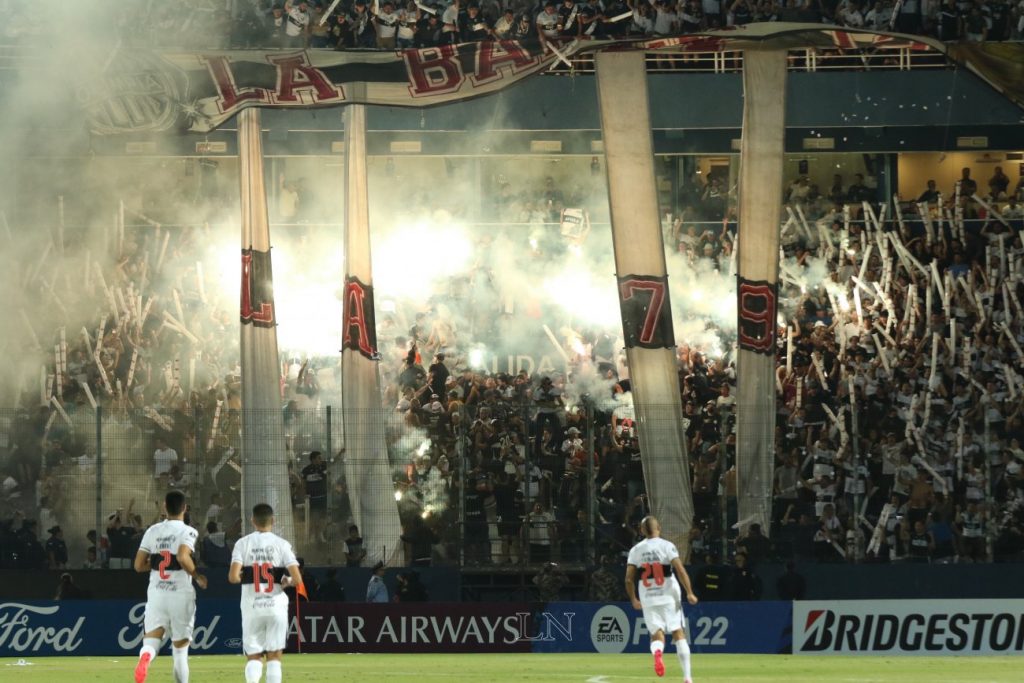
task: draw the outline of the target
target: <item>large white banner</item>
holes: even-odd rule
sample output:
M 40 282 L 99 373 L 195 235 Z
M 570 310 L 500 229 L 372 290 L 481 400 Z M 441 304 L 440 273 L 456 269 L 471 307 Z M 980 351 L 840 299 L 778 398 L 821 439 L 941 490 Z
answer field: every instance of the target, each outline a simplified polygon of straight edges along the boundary
M 94 81 L 73 84 L 93 134 L 166 131 L 176 128 L 205 133 L 219 127 L 239 111 L 248 107 L 299 108 L 335 106 L 354 103 L 387 106 L 424 107 L 493 94 L 582 53 L 610 50 L 693 52 L 741 51 L 749 46 L 770 43 L 777 48 L 868 49 L 930 49 L 945 53 L 947 48 L 940 42 L 917 36 L 875 32 L 816 24 L 757 22 L 704 33 L 643 39 L 569 41 L 552 50 L 533 39 L 486 41 L 415 49 L 379 51 L 289 50 L 219 50 L 151 52 L 134 48 L 116 53 Z M 1006 74 L 988 56 L 976 50 L 960 53 L 972 69 Z M 1015 82 L 1013 72 L 993 80 L 998 83 Z M 1013 64 L 1019 50 L 1005 56 L 1004 62 Z M 1012 97 L 1020 95 L 1015 89 L 1000 89 Z
M 693 512 L 689 459 L 686 446 L 665 255 L 657 199 L 644 54 L 637 52 L 603 52 L 596 57 L 599 102 L 605 154 L 615 262 L 623 331 L 638 427 L 644 477 L 652 511 L 660 520 L 663 536 L 677 545 L 685 559 L 688 551 Z
M 765 257 L 779 252 L 782 185 L 778 181 L 783 172 L 787 51 L 749 49 L 744 52 L 744 113 L 740 163 L 740 226 L 737 254 L 737 302 L 738 320 L 736 457 L 738 520 L 743 532 L 748 524 L 757 523 L 766 532 L 770 529 L 774 464 L 775 403 L 776 331 L 778 259 Z
M 269 222 L 267 208 L 259 109 L 241 111 L 238 120 L 239 167 L 241 220 L 240 348 L 242 380 L 242 517 L 246 532 L 251 531 L 249 512 L 255 504 L 264 503 L 271 505 L 275 513 L 275 531 L 287 539 L 295 540 L 287 465 L 287 452 L 281 402 L 279 358 L 276 331 L 276 311 L 274 301 Z
M 939 655 L 944 654 L 965 655 L 1024 654 L 1024 600 L 867 600 L 863 601 L 798 601 L 793 604 L 793 653 L 798 654 Z

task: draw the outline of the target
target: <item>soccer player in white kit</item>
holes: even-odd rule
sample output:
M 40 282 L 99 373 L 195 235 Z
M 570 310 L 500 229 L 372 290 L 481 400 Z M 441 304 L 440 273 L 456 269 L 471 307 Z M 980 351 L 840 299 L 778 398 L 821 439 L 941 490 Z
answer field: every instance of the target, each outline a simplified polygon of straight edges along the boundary
M 695 606 L 699 600 L 692 590 L 691 582 L 674 544 L 660 537 L 660 525 L 655 517 L 647 516 L 641 522 L 641 531 L 646 538 L 634 546 L 628 554 L 625 584 L 627 593 L 634 608 L 642 611 L 646 627 L 651 637 L 651 651 L 654 657 L 655 671 L 659 677 L 664 675 L 665 669 L 662 656 L 665 645 L 665 634 L 670 631 L 682 666 L 685 683 L 692 683 L 689 647 L 684 627 L 680 582 L 685 589 L 688 603 Z M 638 569 L 642 572 L 639 578 L 640 590 L 637 598 Z
M 289 542 L 272 532 L 273 524 L 273 510 L 270 505 L 261 503 L 254 506 L 252 513 L 254 532 L 238 540 L 234 546 L 228 578 L 230 583 L 241 584 L 242 646 L 248 660 L 244 670 L 246 683 L 258 683 L 263 673 L 262 657 L 266 656 L 266 683 L 280 683 L 282 679 L 281 659 L 286 643 L 288 628 L 288 599 L 283 590 L 290 586 L 301 586 L 302 580 L 297 559 Z
M 207 585 L 206 578 L 197 572 L 193 556 L 198 531 L 184 522 L 186 510 L 185 494 L 174 489 L 166 494 L 164 504 L 165 520 L 147 528 L 134 561 L 135 572 L 150 574 L 144 621 L 144 638 L 135 673 L 135 683 L 143 683 L 146 679 L 150 665 L 157 655 L 165 635 L 169 635 L 173 645 L 172 654 L 174 680 L 178 683 L 189 683 L 188 650 L 194 627 L 196 596 L 192 580 L 203 590 Z

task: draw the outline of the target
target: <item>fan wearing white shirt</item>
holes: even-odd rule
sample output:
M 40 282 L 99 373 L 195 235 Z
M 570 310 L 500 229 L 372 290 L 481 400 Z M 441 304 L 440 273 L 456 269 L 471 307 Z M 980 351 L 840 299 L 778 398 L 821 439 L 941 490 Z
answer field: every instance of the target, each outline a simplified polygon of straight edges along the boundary
M 178 455 L 174 449 L 168 446 L 167 442 L 161 438 L 157 438 L 157 447 L 153 454 L 154 470 L 153 478 L 158 479 L 163 475 L 169 474 L 173 466 L 177 465 L 179 461 Z
M 854 28 L 862 28 L 865 24 L 859 1 L 857 0 L 847 0 L 842 3 L 837 13 L 843 25 Z
M 254 506 L 251 521 L 255 531 L 240 539 L 234 545 L 228 577 L 230 584 L 241 584 L 242 646 L 247 659 L 245 670 L 246 683 L 259 683 L 263 673 L 263 659 L 266 658 L 266 683 L 282 683 L 282 654 L 286 644 L 288 629 L 288 598 L 283 589 L 293 585 L 301 592 L 302 579 L 297 559 L 290 544 L 284 539 L 273 533 L 273 509 L 269 504 L 261 503 Z
M 285 7 L 286 19 L 285 32 L 287 43 L 290 47 L 301 47 L 305 46 L 305 40 L 311 21 L 311 16 L 307 0 L 300 0 L 296 4 L 291 0 L 286 0 Z
M 654 22 L 651 16 L 651 6 L 640 0 L 632 3 L 628 3 L 633 11 L 633 18 L 630 33 L 635 34 L 648 35 L 652 35 L 654 31 Z
M 497 38 L 503 40 L 510 39 L 512 30 L 515 25 L 515 11 L 511 8 L 506 8 L 495 24 L 494 29 L 494 33 Z
M 675 28 L 678 21 L 678 15 L 672 10 L 673 6 L 668 3 L 667 0 L 648 0 L 652 7 L 655 13 L 654 22 L 654 34 L 661 36 L 671 35 L 675 32 Z
M 377 37 L 377 46 L 382 49 L 394 49 L 396 46 L 396 36 L 400 19 L 400 15 L 394 11 L 394 6 L 392 0 L 384 0 L 379 11 L 374 11 L 374 21 Z
M 883 4 L 880 0 L 876 0 L 871 10 L 868 11 L 865 17 L 865 26 L 877 30 L 888 30 L 892 14 L 892 7 L 888 5 Z
M 406 8 L 398 12 L 399 22 L 397 33 L 397 47 L 404 49 L 413 47 L 415 34 L 418 23 L 423 16 L 413 0 L 409 1 Z
M 548 40 L 557 39 L 559 34 L 558 25 L 560 19 L 554 0 L 547 0 L 544 4 L 543 11 L 537 15 L 535 22 L 540 40 L 545 49 Z

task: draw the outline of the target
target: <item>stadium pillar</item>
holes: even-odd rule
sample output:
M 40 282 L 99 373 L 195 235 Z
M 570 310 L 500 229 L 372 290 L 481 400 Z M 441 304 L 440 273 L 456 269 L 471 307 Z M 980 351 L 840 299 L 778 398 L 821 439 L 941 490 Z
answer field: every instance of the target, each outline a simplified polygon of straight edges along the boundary
M 777 285 L 779 266 L 779 232 L 782 198 L 785 97 L 787 58 L 785 50 L 747 49 L 744 54 L 744 111 L 740 161 L 740 190 L 737 259 L 738 339 L 737 372 L 737 514 L 741 529 L 758 522 L 765 534 L 769 533 L 772 505 L 776 384 Z
M 620 307 L 645 480 L 652 512 L 660 519 L 664 536 L 678 545 L 684 558 L 688 551 L 688 538 L 693 516 L 692 490 L 682 411 L 674 335 L 655 178 L 644 53 L 638 52 L 598 52 L 596 58 L 598 89 Z
M 342 335 L 342 419 L 345 449 L 344 468 L 353 517 L 365 542 L 368 563 L 400 564 L 402 560 L 401 530 L 388 458 L 380 385 L 373 296 L 366 154 L 366 111 L 364 105 L 348 105 L 345 109 L 345 205 L 344 246 L 345 270 Z
M 287 454 L 281 402 L 280 369 L 276 331 L 276 311 L 274 302 L 270 236 L 261 135 L 260 112 L 256 107 L 238 113 L 238 133 L 241 218 L 242 273 L 240 300 L 240 343 L 242 398 L 242 515 L 247 530 L 252 531 L 248 512 L 256 503 L 268 503 L 274 508 L 276 531 L 288 539 L 295 539 L 287 466 Z

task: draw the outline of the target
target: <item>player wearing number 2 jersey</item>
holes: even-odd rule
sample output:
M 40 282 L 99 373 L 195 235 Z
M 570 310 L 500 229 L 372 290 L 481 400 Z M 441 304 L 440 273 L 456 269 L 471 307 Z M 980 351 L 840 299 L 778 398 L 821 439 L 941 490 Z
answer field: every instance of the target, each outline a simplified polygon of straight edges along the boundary
M 665 669 L 662 657 L 666 632 L 671 632 L 678 656 L 682 666 L 685 683 L 691 683 L 690 651 L 684 627 L 680 582 L 685 589 L 687 600 L 691 605 L 697 604 L 698 600 L 692 589 L 690 580 L 674 544 L 660 537 L 660 526 L 656 518 L 649 516 L 641 520 L 641 531 L 646 538 L 631 549 L 628 556 L 625 584 L 628 595 L 634 608 L 642 610 L 646 627 L 651 635 L 651 651 L 654 657 L 655 671 L 659 677 L 664 675 Z M 639 579 L 639 600 L 636 594 Z
M 281 661 L 286 642 L 288 627 L 288 597 L 282 590 L 290 585 L 301 586 L 302 581 L 297 559 L 289 543 L 272 532 L 273 524 L 273 510 L 268 504 L 259 504 L 253 507 L 252 518 L 254 532 L 238 540 L 234 546 L 228 578 L 230 583 L 241 584 L 242 646 L 248 660 L 245 669 L 246 683 L 259 683 L 263 673 L 262 657 L 266 656 L 266 683 L 280 683 L 282 679 Z
M 150 578 L 145 612 L 143 644 L 135 672 L 135 683 L 143 683 L 146 679 L 151 662 L 155 659 L 165 636 L 169 635 L 173 645 L 172 653 L 174 678 L 177 683 L 189 683 L 188 650 L 194 626 L 195 608 L 195 592 L 192 581 L 204 589 L 207 585 L 205 577 L 198 573 L 193 558 L 197 531 L 183 521 L 186 512 L 185 495 L 179 490 L 166 493 L 164 505 L 165 520 L 153 525 L 145 532 L 135 559 L 134 568 L 139 573 L 149 573 Z

